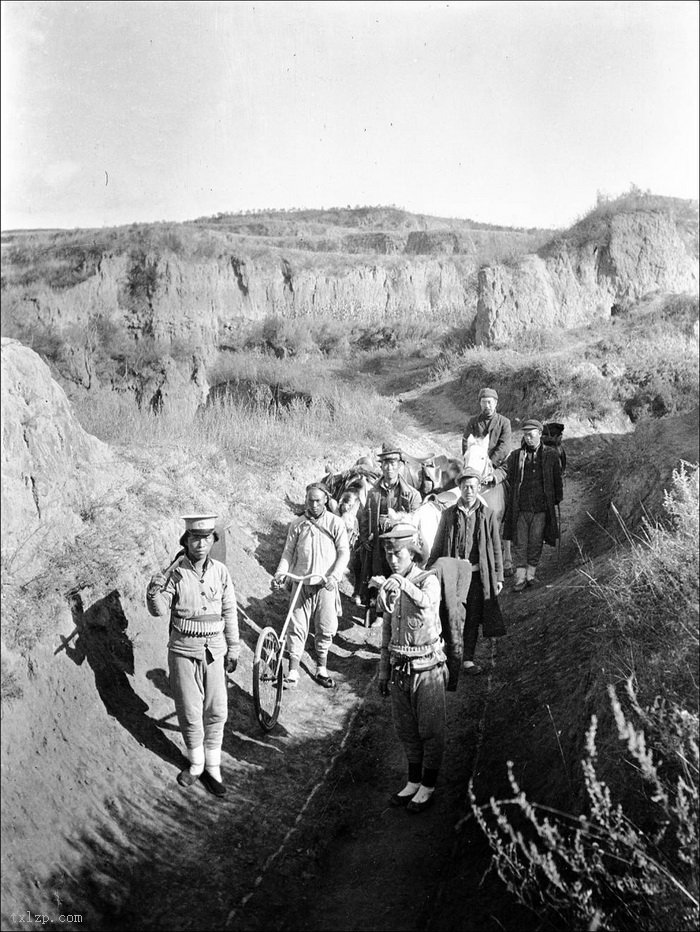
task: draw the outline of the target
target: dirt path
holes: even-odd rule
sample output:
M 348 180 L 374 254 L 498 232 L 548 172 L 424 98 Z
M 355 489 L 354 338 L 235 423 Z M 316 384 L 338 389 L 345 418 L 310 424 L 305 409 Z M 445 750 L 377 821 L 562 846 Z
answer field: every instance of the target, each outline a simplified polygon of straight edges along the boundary
M 436 803 L 429 811 L 416 817 L 388 805 L 389 796 L 401 786 L 405 777 L 404 755 L 393 731 L 389 705 L 377 695 L 374 682 L 353 721 L 346 746 L 333 762 L 285 848 L 234 915 L 234 928 L 245 930 L 378 930 L 488 930 L 537 928 L 538 919 L 514 901 L 494 872 L 490 872 L 490 850 L 472 820 L 462 821 L 469 810 L 466 790 L 470 780 L 480 774 L 480 749 L 494 699 L 494 684 L 499 674 L 499 641 L 481 642 L 478 656 L 486 672 L 480 678 L 462 678 L 456 693 L 449 695 L 447 748 Z M 563 570 L 584 559 L 590 496 L 585 478 L 574 468 L 568 479 L 562 513 L 564 533 L 561 551 L 548 550 L 541 566 L 542 593 L 558 588 Z M 428 432 L 415 425 L 404 428 L 406 449 L 414 443 L 448 452 L 459 449 L 460 431 L 453 428 L 461 413 L 457 406 L 441 405 L 442 421 L 430 410 L 436 429 Z M 518 596 L 506 589 L 502 600 L 505 616 L 528 613 L 539 596 L 534 592 Z M 470 853 L 467 859 L 457 857 L 457 847 Z M 408 404 L 418 406 L 422 402 L 409 397 Z M 352 630 L 361 640 L 363 628 Z M 517 630 L 511 629 L 510 639 L 517 638 Z
M 491 855 L 470 822 L 458 836 L 454 828 L 467 811 L 466 792 L 471 776 L 483 779 L 480 750 L 504 687 L 498 682 L 503 642 L 479 644 L 485 675 L 462 680 L 456 693 L 449 695 L 446 757 L 434 807 L 417 818 L 388 807 L 387 800 L 405 779 L 403 754 L 392 727 L 389 704 L 375 693 L 380 630 L 363 628 L 345 592 L 345 613 L 329 664 L 339 685 L 325 691 L 305 675 L 297 692 L 285 693 L 279 725 L 271 735 L 261 734 L 253 712 L 251 658 L 260 624 L 282 625 L 287 602 L 267 592 L 268 574 L 280 554 L 288 513 L 258 529 L 251 514 L 235 532 L 236 548 L 229 560 L 245 612 L 241 627 L 244 646 L 224 741 L 223 771 L 230 789 L 225 801 L 213 801 L 199 785 L 185 791 L 175 783 L 182 746 L 165 677 L 162 633 L 146 617 L 130 617 L 137 643 L 134 678 L 116 698 L 130 697 L 141 704 L 132 714 L 102 708 L 89 680 L 100 671 L 90 660 L 79 669 L 62 653 L 48 657 L 61 691 L 52 704 L 71 722 L 63 742 L 70 753 L 81 750 L 81 768 L 51 777 L 56 791 L 47 810 L 26 799 L 20 811 L 9 798 L 7 811 L 45 838 L 45 819 L 71 843 L 55 842 L 62 861 L 47 881 L 42 867 L 56 857 L 52 846 L 44 846 L 32 876 L 12 878 L 13 890 L 36 890 L 31 902 L 4 902 L 6 912 L 55 900 L 84 915 L 82 929 L 388 930 L 533 929 L 532 918 L 517 907 L 492 873 L 483 880 Z M 402 443 L 409 453 L 458 452 L 464 412 L 450 385 L 436 385 L 421 394 L 410 389 L 412 377 L 424 377 L 429 361 L 417 360 L 413 374 L 402 361 L 381 374 L 385 391 L 402 397 Z M 585 511 L 597 509 L 583 476 L 573 466 L 562 511 L 564 536 L 560 558 L 548 549 L 542 568 L 543 593 L 503 596 L 504 614 L 519 619 L 535 611 L 546 593 L 561 586 L 567 568 L 581 563 L 593 538 Z M 39 736 L 51 697 L 37 694 L 32 728 Z M 41 794 L 50 781 L 34 756 L 27 771 Z M 517 650 L 517 622 L 508 636 L 509 650 Z M 66 929 L 66 924 L 47 922 L 45 929 Z M 5 928 L 25 928 L 7 921 Z

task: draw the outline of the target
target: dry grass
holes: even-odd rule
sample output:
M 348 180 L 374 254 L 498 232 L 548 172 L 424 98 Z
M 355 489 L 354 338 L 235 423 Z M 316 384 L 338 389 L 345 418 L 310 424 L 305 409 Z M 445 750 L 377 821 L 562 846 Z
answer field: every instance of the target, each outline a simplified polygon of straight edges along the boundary
M 698 466 L 678 469 L 665 499 L 665 520 L 649 525 L 591 575 L 589 594 L 594 602 L 586 617 L 563 617 L 566 601 L 562 601 L 546 641 L 559 640 L 559 647 L 521 642 L 519 653 L 535 665 L 540 650 L 547 651 L 547 669 L 540 663 L 534 675 L 539 694 L 546 679 L 549 717 L 557 738 L 545 757 L 541 752 L 547 723 L 542 712 L 527 737 L 531 753 L 537 753 L 540 767 L 555 767 L 558 754 L 570 784 L 570 807 L 580 801 L 581 808 L 568 815 L 559 802 L 568 792 L 539 794 L 531 788 L 526 794 L 512 767 L 509 771 L 510 798 L 492 799 L 486 806 L 472 793 L 472 807 L 493 848 L 496 868 L 514 894 L 536 912 L 542 922 L 554 928 L 629 930 L 695 929 L 698 921 L 698 519 Z M 523 688 L 524 676 L 516 672 L 521 731 L 529 728 L 527 713 L 532 696 Z M 582 724 L 590 714 L 593 718 L 582 753 L 577 754 Z M 515 741 L 506 752 L 515 759 L 520 749 Z M 540 774 L 535 781 L 544 787 L 550 779 Z M 573 765 L 583 758 L 582 771 Z

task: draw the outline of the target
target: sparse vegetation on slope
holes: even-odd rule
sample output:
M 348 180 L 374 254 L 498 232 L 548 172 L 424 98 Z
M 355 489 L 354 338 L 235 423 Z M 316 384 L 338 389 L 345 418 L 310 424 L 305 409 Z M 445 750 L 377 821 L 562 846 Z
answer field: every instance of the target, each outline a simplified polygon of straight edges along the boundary
M 493 846 L 496 867 L 512 892 L 555 927 L 620 930 L 692 930 L 698 923 L 698 724 L 698 467 L 680 467 L 665 498 L 666 522 L 646 526 L 642 537 L 631 538 L 628 552 L 614 560 L 614 572 L 603 581 L 592 580 L 592 591 L 601 607 L 597 635 L 607 645 L 608 661 L 597 677 L 604 682 L 606 670 L 624 670 L 627 678 L 624 694 L 609 685 L 615 736 L 604 734 L 602 757 L 596 743 L 596 715 L 589 730 L 582 775 L 587 804 L 583 814 L 569 816 L 526 797 L 511 771 L 512 798 L 481 807 L 472 793 L 473 810 Z

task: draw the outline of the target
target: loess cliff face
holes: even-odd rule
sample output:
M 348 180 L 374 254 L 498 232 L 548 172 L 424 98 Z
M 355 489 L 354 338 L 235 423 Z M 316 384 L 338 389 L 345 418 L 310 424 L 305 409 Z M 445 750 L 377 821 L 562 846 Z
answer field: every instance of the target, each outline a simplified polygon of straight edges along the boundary
M 104 444 L 84 431 L 77 421 L 64 392 L 51 378 L 48 367 L 34 352 L 17 341 L 3 338 L 1 354 L 2 367 L 2 551 L 4 568 L 14 578 L 30 578 L 55 546 L 75 536 L 96 500 L 107 493 L 109 483 L 119 482 L 122 477 L 114 475 L 112 454 Z M 107 479 L 108 466 L 113 474 Z
M 241 322 L 262 320 L 268 316 L 329 318 L 363 324 L 405 317 L 420 317 L 471 325 L 476 315 L 476 267 L 467 257 L 401 259 L 368 262 L 366 256 L 349 263 L 345 257 L 309 262 L 305 255 L 298 261 L 292 252 L 259 256 L 232 254 L 204 260 L 182 258 L 167 252 L 152 252 L 138 258 L 152 270 L 154 282 L 148 294 L 134 299 L 128 284 L 133 277 L 133 259 L 127 255 L 104 255 L 92 277 L 64 291 L 43 287 L 19 298 L 20 313 L 50 327 L 87 323 L 91 315 L 100 314 L 124 326 L 135 335 L 145 335 L 164 340 L 184 339 L 195 346 L 221 345 L 240 328 Z
M 513 264 L 487 266 L 480 270 L 478 280 L 478 300 L 475 327 L 477 344 L 496 345 L 512 339 L 530 329 L 570 328 L 608 318 L 617 311 L 654 292 L 696 293 L 698 288 L 697 227 L 690 231 L 666 212 L 639 210 L 615 214 L 587 230 L 574 228 L 558 242 L 534 255 L 524 256 Z

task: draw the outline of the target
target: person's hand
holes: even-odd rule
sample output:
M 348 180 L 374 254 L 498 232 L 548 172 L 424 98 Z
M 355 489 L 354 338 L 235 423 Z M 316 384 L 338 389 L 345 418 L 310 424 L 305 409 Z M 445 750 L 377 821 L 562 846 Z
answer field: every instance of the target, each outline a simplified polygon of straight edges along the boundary
M 235 671 L 237 667 L 238 663 L 238 652 L 229 650 L 226 656 L 225 665 L 225 673 L 228 675 L 232 675 Z
M 277 573 L 272 579 L 270 583 L 270 588 L 274 591 L 278 590 L 284 587 L 286 579 L 286 574 L 282 573 Z
M 498 596 L 501 592 L 503 588 L 503 581 L 496 582 L 495 593 Z
M 367 552 L 372 552 L 373 546 L 372 541 L 368 540 L 360 541 L 362 549 L 366 551 Z
M 392 592 L 398 594 L 399 591 L 405 590 L 407 581 L 406 578 L 397 574 L 391 576 L 384 585 L 385 592 Z
M 161 573 L 155 573 L 151 578 L 149 584 L 149 588 L 154 588 L 161 589 L 165 586 L 167 581 L 165 575 Z
M 386 697 L 389 695 L 389 678 L 380 678 L 378 682 L 379 691 L 381 696 Z
M 328 591 L 334 591 L 337 587 L 338 583 L 334 576 L 329 577 L 325 578 L 325 584 L 324 588 Z

